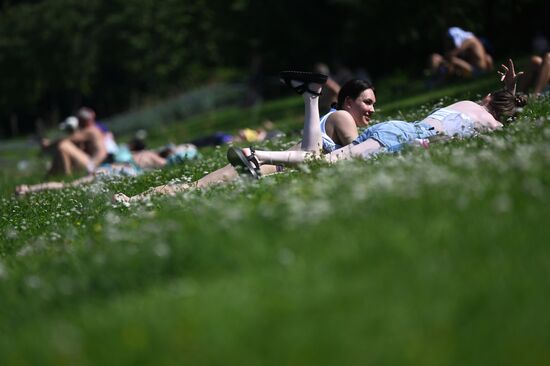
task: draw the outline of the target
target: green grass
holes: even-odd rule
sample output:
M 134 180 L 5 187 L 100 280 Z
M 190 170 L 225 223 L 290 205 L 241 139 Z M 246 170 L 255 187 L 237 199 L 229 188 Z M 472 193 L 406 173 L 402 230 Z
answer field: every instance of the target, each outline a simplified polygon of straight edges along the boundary
M 10 196 L 16 183 L 40 180 L 42 173 L 18 174 L 8 169 L 1 173 L 2 191 L 0 201 L 0 365 L 244 364 L 283 365 L 402 365 L 541 365 L 550 359 L 549 275 L 550 261 L 548 218 L 550 214 L 550 98 L 534 101 L 515 125 L 496 133 L 474 139 L 432 145 L 428 150 L 412 148 L 397 156 L 382 156 L 374 160 L 345 162 L 330 166 L 316 162 L 254 182 L 246 180 L 127 207 L 110 203 L 111 194 L 120 191 L 133 194 L 174 179 L 192 180 L 224 164 L 224 149 L 207 149 L 202 160 L 133 178 L 112 179 L 76 189 L 42 193 L 19 199 Z M 237 128 L 269 117 L 289 130 L 300 125 L 301 101 L 296 97 L 262 105 L 250 118 L 249 111 L 233 109 L 202 115 L 159 131 L 155 138 L 189 136 L 206 129 Z M 462 96 L 466 91 L 462 84 L 396 102 L 379 101 L 383 118 L 402 116 L 412 120 L 440 103 L 443 95 Z M 467 90 L 475 96 L 487 85 L 482 80 Z M 292 142 L 291 138 L 269 146 L 282 149 Z

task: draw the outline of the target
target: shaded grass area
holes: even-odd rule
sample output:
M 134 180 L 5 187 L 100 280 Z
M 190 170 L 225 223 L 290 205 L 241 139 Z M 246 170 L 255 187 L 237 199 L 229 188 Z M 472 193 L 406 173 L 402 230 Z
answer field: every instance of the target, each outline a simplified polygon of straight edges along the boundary
M 352 161 L 329 166 L 316 161 L 254 183 L 246 180 L 128 207 L 109 204 L 113 192 L 135 193 L 170 180 L 190 181 L 224 164 L 224 149 L 208 149 L 203 160 L 134 178 L 106 180 L 84 187 L 14 199 L 2 188 L 0 232 L 0 364 L 9 364 L 221 364 L 426 364 L 447 365 L 466 364 L 539 365 L 549 358 L 550 320 L 547 314 L 549 286 L 550 252 L 547 245 L 550 192 L 550 100 L 543 99 L 532 104 L 515 126 L 489 136 L 434 145 L 428 150 L 409 149 L 399 156 L 383 156 L 370 161 Z M 410 100 L 381 109 L 390 116 L 395 113 L 412 120 L 438 103 L 438 93 L 423 95 L 424 105 L 412 109 Z M 296 97 L 266 106 L 291 123 L 300 120 L 301 101 Z M 226 110 L 219 115 L 200 116 L 188 125 L 225 126 L 220 121 L 240 120 L 238 111 Z M 3 175 L 3 183 L 11 187 L 18 178 Z M 292 141 L 280 141 L 271 146 L 281 149 Z

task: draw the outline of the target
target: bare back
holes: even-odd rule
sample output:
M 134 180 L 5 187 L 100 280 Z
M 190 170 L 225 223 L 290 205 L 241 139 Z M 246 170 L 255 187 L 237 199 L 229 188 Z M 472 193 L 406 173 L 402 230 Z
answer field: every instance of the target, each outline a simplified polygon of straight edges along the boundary
M 502 128 L 503 124 L 494 118 L 493 115 L 488 112 L 486 108 L 479 104 L 471 101 L 460 101 L 445 107 L 451 109 L 464 114 L 471 118 L 475 125 L 475 129 L 481 131 L 491 131 Z
M 145 169 L 153 169 L 160 168 L 166 165 L 166 160 L 153 151 L 147 150 L 140 151 L 131 153 L 134 161 L 140 168 Z

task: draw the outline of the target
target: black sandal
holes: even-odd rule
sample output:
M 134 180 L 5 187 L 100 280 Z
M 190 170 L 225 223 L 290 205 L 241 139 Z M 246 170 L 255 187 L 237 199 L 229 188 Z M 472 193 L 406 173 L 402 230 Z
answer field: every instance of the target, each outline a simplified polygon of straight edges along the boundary
M 308 92 L 315 96 L 320 96 L 321 93 L 314 91 L 310 90 L 309 83 L 314 83 L 323 85 L 327 82 L 328 76 L 323 74 L 311 72 L 289 71 L 282 71 L 279 75 L 281 80 L 288 86 L 294 90 L 300 95 L 306 92 Z M 302 82 L 304 83 L 296 86 L 292 85 L 291 81 L 296 81 Z
M 243 173 L 251 176 L 255 179 L 259 179 L 261 175 L 260 165 L 254 153 L 255 151 L 251 146 L 251 155 L 245 156 L 241 149 L 236 147 L 230 147 L 227 152 L 227 158 L 231 165 L 239 171 Z

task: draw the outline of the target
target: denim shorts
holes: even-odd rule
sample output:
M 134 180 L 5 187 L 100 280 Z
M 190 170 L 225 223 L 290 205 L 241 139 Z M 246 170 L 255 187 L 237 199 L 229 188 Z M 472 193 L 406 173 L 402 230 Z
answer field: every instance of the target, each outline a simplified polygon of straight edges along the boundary
M 422 122 L 416 122 L 412 123 L 394 120 L 376 124 L 368 128 L 353 141 L 353 144 L 356 145 L 369 139 L 373 139 L 377 141 L 389 152 L 393 152 L 398 151 L 404 147 L 404 145 L 412 143 L 417 139 L 425 139 L 437 134 L 436 130 L 429 124 Z

